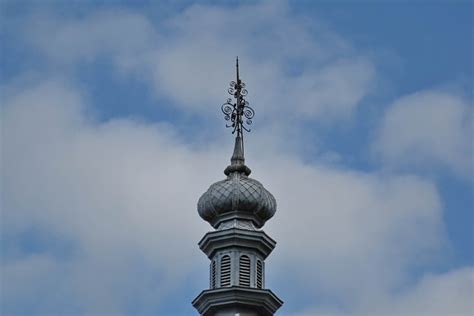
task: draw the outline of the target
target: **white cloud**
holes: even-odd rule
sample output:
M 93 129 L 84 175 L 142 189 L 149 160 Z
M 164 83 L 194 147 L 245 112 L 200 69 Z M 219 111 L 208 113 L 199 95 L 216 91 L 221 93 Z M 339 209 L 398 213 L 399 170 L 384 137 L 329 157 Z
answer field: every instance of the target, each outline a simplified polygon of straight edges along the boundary
M 292 270 L 292 280 L 302 284 L 309 291 L 322 296 L 335 297 L 339 304 L 352 306 L 402 286 L 408 279 L 408 271 L 415 266 L 423 266 L 436 259 L 445 244 L 441 207 L 437 191 L 432 183 L 413 176 L 384 177 L 380 175 L 325 167 L 306 166 L 277 160 L 270 168 L 273 174 L 265 175 L 279 201 L 278 219 L 268 225 L 279 244 L 278 254 L 281 260 L 278 266 L 280 273 Z M 259 170 L 269 168 L 262 165 Z
M 382 122 L 374 147 L 375 152 L 379 154 L 385 163 L 393 167 L 405 167 L 428 168 L 436 166 L 445 166 L 460 175 L 469 177 L 472 173 L 472 106 L 464 99 L 452 93 L 433 90 L 427 90 L 402 97 L 394 102 L 388 110 Z
M 267 284 L 287 301 L 282 310 L 307 309 L 287 299 L 293 293 L 306 292 L 310 303 L 329 297 L 328 310 L 354 314 L 375 309 L 385 312 L 392 308 L 408 314 L 422 310 L 413 300 L 428 301 L 464 283 L 466 272 L 428 277 L 413 287 L 409 286 L 410 270 L 430 265 L 447 246 L 439 195 L 433 182 L 414 176 L 394 176 L 329 167 L 323 163 L 303 164 L 299 158 L 277 151 L 281 143 L 296 143 L 286 126 L 277 123 L 287 117 L 289 125 L 301 119 L 339 119 L 348 117 L 374 84 L 375 69 L 370 59 L 355 51 L 348 42 L 317 21 L 308 21 L 292 15 L 284 3 L 264 2 L 235 8 L 193 6 L 164 21 L 153 22 L 141 14 L 122 11 L 104 11 L 68 20 L 52 15 L 38 17 L 34 28 L 27 28 L 31 43 L 48 57 L 52 69 L 63 71 L 103 56 L 110 57 L 123 75 L 132 72 L 153 86 L 157 95 L 169 97 L 181 109 L 206 112 L 222 101 L 222 88 L 233 75 L 232 63 L 235 55 L 241 56 L 242 76 L 250 88 L 250 99 L 271 128 L 248 143 L 249 163 L 255 174 L 277 197 L 279 210 L 265 228 L 279 243 L 267 266 Z M 196 286 L 196 293 L 206 286 L 207 260 L 195 244 L 210 227 L 198 218 L 195 207 L 200 193 L 219 178 L 230 154 L 215 142 L 198 149 L 176 136 L 173 127 L 165 124 L 146 124 L 128 119 L 99 122 L 85 112 L 84 100 L 76 87 L 59 80 L 44 80 L 40 83 L 5 88 L 2 116 L 2 231 L 6 244 L 2 272 L 4 311 L 47 313 L 114 314 L 146 314 L 161 309 L 174 290 L 187 288 L 199 280 L 205 281 Z M 464 133 L 456 130 L 465 109 L 464 101 L 445 96 L 449 106 L 434 106 L 434 116 L 449 120 L 428 124 L 428 132 L 439 125 L 442 145 L 411 120 L 412 113 L 398 104 L 412 103 L 412 96 L 396 102 L 386 116 L 381 138 L 391 142 L 380 142 L 377 149 L 387 161 L 399 155 L 412 140 L 411 134 L 399 140 L 390 133 L 408 118 L 408 128 L 418 133 L 414 143 L 429 144 L 423 154 L 452 166 L 465 165 L 464 154 L 452 154 L 465 146 Z M 465 310 L 468 298 L 463 287 L 456 303 L 439 305 L 438 309 L 453 312 Z M 290 68 L 294 60 L 303 61 L 298 67 Z M 284 287 L 272 287 L 272 280 L 281 283 Z M 440 100 L 429 93 L 425 100 Z
M 57 81 L 44 81 L 40 84 L 4 91 L 18 91 L 7 96 L 3 114 L 3 204 L 2 233 L 11 240 L 5 252 L 8 256 L 2 265 L 4 311 L 12 311 L 23 305 L 24 311 L 99 314 L 110 313 L 117 314 L 126 313 L 130 304 L 141 307 L 136 313 L 148 313 L 159 308 L 174 290 L 188 287 L 190 280 L 204 280 L 196 288 L 196 292 L 205 287 L 206 259 L 195 244 L 210 227 L 197 216 L 195 206 L 200 193 L 219 177 L 229 155 L 216 143 L 201 149 L 192 149 L 175 136 L 170 126 L 148 125 L 129 120 L 115 120 L 101 123 L 86 115 L 82 98 L 74 88 Z M 276 195 L 279 205 L 278 214 L 266 226 L 268 233 L 278 241 L 278 248 L 268 261 L 268 285 L 284 298 L 292 291 L 304 289 L 317 300 L 319 295 L 333 297 L 335 303 L 352 311 L 380 297 L 391 298 L 390 293 L 407 282 L 407 270 L 427 263 L 437 255 L 445 242 L 439 197 L 433 183 L 412 176 L 392 177 L 316 165 L 304 165 L 297 159 L 276 153 L 265 139 L 253 141 L 250 166 L 255 170 L 254 174 Z M 46 240 L 33 252 L 17 241 L 29 236 Z M 291 270 L 292 287 L 272 287 L 272 280 L 288 284 Z M 284 308 L 297 309 L 289 300 Z
M 130 301 L 148 298 L 147 308 L 160 303 L 160 292 L 168 293 L 192 271 L 193 259 L 200 254 L 196 244 L 206 226 L 196 214 L 197 188 L 202 188 L 212 181 L 210 176 L 195 169 L 193 158 L 203 166 L 214 163 L 216 158 L 205 153 L 191 152 L 160 125 L 146 126 L 127 120 L 99 124 L 84 116 L 82 100 L 74 90 L 55 81 L 47 81 L 39 85 L 26 88 L 20 93 L 7 99 L 3 113 L 3 169 L 2 233 L 13 243 L 5 252 L 15 254 L 12 259 L 7 260 L 2 272 L 5 283 L 6 310 L 17 308 L 19 300 L 41 301 L 28 312 L 71 312 L 71 308 L 87 314 L 124 312 L 126 308 L 121 297 L 130 297 Z M 26 246 L 37 241 L 27 239 L 45 235 L 48 239 L 32 254 L 16 241 L 26 238 Z M 46 288 L 51 284 L 51 291 L 38 291 L 33 299 L 28 289 L 38 282 Z M 143 270 L 156 272 L 151 284 Z M 32 271 L 28 274 L 14 272 L 22 266 Z M 42 270 L 33 268 L 39 263 L 46 267 Z M 67 299 L 70 303 L 63 306 L 60 302 Z M 67 244 L 56 249 L 57 242 Z M 42 257 L 33 255 L 38 250 Z
M 268 116 L 331 120 L 350 117 L 360 100 L 368 94 L 374 83 L 375 69 L 370 59 L 356 52 L 348 42 L 317 21 L 308 21 L 303 17 L 291 15 L 285 3 L 264 2 L 253 5 L 247 5 L 231 8 L 194 5 L 168 19 L 153 24 L 143 15 L 111 10 L 97 13 L 78 19 L 65 20 L 52 16 L 37 16 L 37 24 L 29 25 L 27 33 L 31 43 L 50 58 L 53 64 L 72 64 L 79 61 L 90 61 L 101 55 L 113 60 L 118 70 L 139 73 L 138 77 L 152 84 L 157 94 L 169 97 L 181 108 L 207 112 L 211 109 L 210 104 L 219 104 L 225 101 L 222 91 L 229 79 L 234 77 L 233 63 L 236 55 L 241 57 L 242 77 L 251 88 L 249 100 Z
M 104 56 L 118 63 L 123 59 L 138 58 L 159 40 L 151 23 L 142 15 L 123 10 L 109 10 L 91 14 L 83 18 L 68 19 L 52 14 L 42 14 L 33 16 L 26 27 L 25 35 L 29 41 L 48 57 L 52 64 L 69 65 L 82 61 L 92 61 L 99 57 Z
M 474 295 L 474 272 L 472 268 L 461 268 L 445 273 L 428 275 L 423 278 L 412 287 L 406 290 L 388 297 L 379 297 L 377 301 L 372 301 L 363 306 L 360 306 L 357 311 L 345 312 L 338 309 L 315 307 L 304 311 L 298 315 L 304 316 L 315 315 L 321 315 L 344 316 L 351 315 L 370 316 L 374 315 L 395 316 L 401 315 L 418 316 L 433 316 L 437 315 L 442 316 L 448 315 L 457 316 L 470 316 L 474 311 L 474 305 L 472 302 Z
M 427 275 L 413 288 L 399 296 L 380 310 L 377 314 L 394 315 L 442 315 L 465 316 L 474 314 L 474 305 L 473 301 L 474 295 L 474 269 L 470 268 L 462 268 L 445 273 L 436 275 Z
M 222 102 L 221 86 L 233 77 L 232 60 L 235 55 L 239 55 L 241 59 L 241 75 L 250 88 L 250 100 L 268 116 L 279 117 L 334 118 L 349 117 L 361 98 L 367 94 L 374 78 L 374 67 L 368 59 L 353 52 L 349 44 L 329 30 L 321 26 L 311 29 L 306 21 L 290 15 L 285 5 L 276 6 L 267 2 L 253 6 L 243 6 L 236 9 L 210 8 L 199 6 L 193 6 L 169 22 L 168 27 L 174 31 L 172 41 L 161 51 L 157 52 L 155 78 L 156 84 L 165 93 L 174 97 L 181 106 L 206 109 L 210 103 Z M 297 70 L 289 68 L 295 59 L 301 64 Z M 204 89 L 209 93 L 203 94 Z M 253 91 L 259 91 L 258 95 Z

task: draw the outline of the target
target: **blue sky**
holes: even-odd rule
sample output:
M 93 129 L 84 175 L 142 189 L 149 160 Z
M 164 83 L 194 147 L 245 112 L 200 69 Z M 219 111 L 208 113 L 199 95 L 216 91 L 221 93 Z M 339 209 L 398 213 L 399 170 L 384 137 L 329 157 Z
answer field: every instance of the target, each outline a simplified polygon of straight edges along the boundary
M 246 136 L 246 160 L 253 173 L 277 198 L 278 211 L 263 229 L 279 243 L 267 261 L 266 285 L 285 301 L 279 315 L 470 315 L 474 311 L 473 198 L 472 114 L 473 100 L 473 7 L 470 1 L 224 1 L 2 1 L 0 7 L 2 136 L 1 307 L 4 315 L 195 315 L 190 301 L 208 285 L 208 261 L 196 244 L 211 227 L 197 216 L 196 201 L 211 183 L 222 179 L 233 145 L 219 107 L 226 100 L 228 82 L 233 79 L 236 54 L 241 60 L 241 74 L 249 90 L 248 100 L 256 112 L 252 132 Z

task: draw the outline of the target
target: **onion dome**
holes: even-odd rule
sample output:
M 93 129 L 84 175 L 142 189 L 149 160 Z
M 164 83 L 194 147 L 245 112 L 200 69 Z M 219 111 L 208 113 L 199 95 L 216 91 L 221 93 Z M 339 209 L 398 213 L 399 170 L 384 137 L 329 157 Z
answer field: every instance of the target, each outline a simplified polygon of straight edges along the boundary
M 214 183 L 200 198 L 198 202 L 198 214 L 215 228 L 229 227 L 229 225 L 219 225 L 223 223 L 228 223 L 233 219 L 238 228 L 245 226 L 251 229 L 262 227 L 266 221 L 272 217 L 276 210 L 276 201 L 272 194 L 264 188 L 261 183 L 248 177 L 251 171 L 245 164 L 243 140 L 243 131 L 251 132 L 244 124 L 250 125 L 255 112 L 244 98 L 247 94 L 244 84 L 239 77 L 238 57 L 236 63 L 236 81 L 231 81 L 228 91 L 234 98 L 235 102 L 230 98 L 221 107 L 225 119 L 232 123 L 225 126 L 233 129 L 232 133 L 236 134 L 234 151 L 231 160 L 231 164 L 223 171 L 227 175 L 227 179 Z
M 231 164 L 223 171 L 227 175 L 227 179 L 214 183 L 210 187 L 200 198 L 198 202 L 198 212 L 201 217 L 208 222 L 216 229 L 221 223 L 236 219 L 239 220 L 250 221 L 258 228 L 262 227 L 266 221 L 272 217 L 276 210 L 276 201 L 273 195 L 263 187 L 261 183 L 254 179 L 248 177 L 251 171 L 244 163 L 243 149 L 243 145 L 241 137 L 237 136 L 233 155 L 231 160 Z

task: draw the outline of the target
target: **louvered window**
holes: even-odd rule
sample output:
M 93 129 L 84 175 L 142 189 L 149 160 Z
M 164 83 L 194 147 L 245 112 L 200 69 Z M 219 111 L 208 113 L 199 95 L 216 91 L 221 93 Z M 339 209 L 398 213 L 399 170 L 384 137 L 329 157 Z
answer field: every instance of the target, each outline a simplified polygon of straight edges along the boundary
M 239 266 L 239 285 L 243 286 L 250 287 L 250 259 L 247 255 L 243 255 L 240 257 Z
M 216 286 L 216 264 L 215 260 L 213 260 L 211 266 L 211 288 L 215 288 Z
M 257 260 L 257 265 L 256 278 L 257 288 L 262 288 L 263 283 L 262 281 L 263 273 L 263 269 L 262 262 L 259 260 Z
M 231 261 L 229 256 L 227 255 L 226 255 L 222 257 L 221 262 L 221 282 L 220 282 L 222 287 L 226 286 L 230 286 L 231 280 Z

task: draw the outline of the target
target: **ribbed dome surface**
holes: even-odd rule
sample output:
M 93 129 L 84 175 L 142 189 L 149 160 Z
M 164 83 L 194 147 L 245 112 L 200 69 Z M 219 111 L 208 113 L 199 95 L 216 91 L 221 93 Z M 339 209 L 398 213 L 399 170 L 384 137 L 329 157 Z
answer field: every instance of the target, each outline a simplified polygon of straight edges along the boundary
M 252 220 L 257 227 L 262 227 L 265 222 L 273 216 L 276 210 L 276 201 L 272 194 L 264 188 L 262 184 L 256 180 L 250 178 L 243 173 L 237 172 L 233 172 L 224 180 L 214 183 L 210 187 L 200 198 L 198 202 L 198 209 L 199 215 L 213 226 L 216 227 L 224 220 L 234 218 Z

